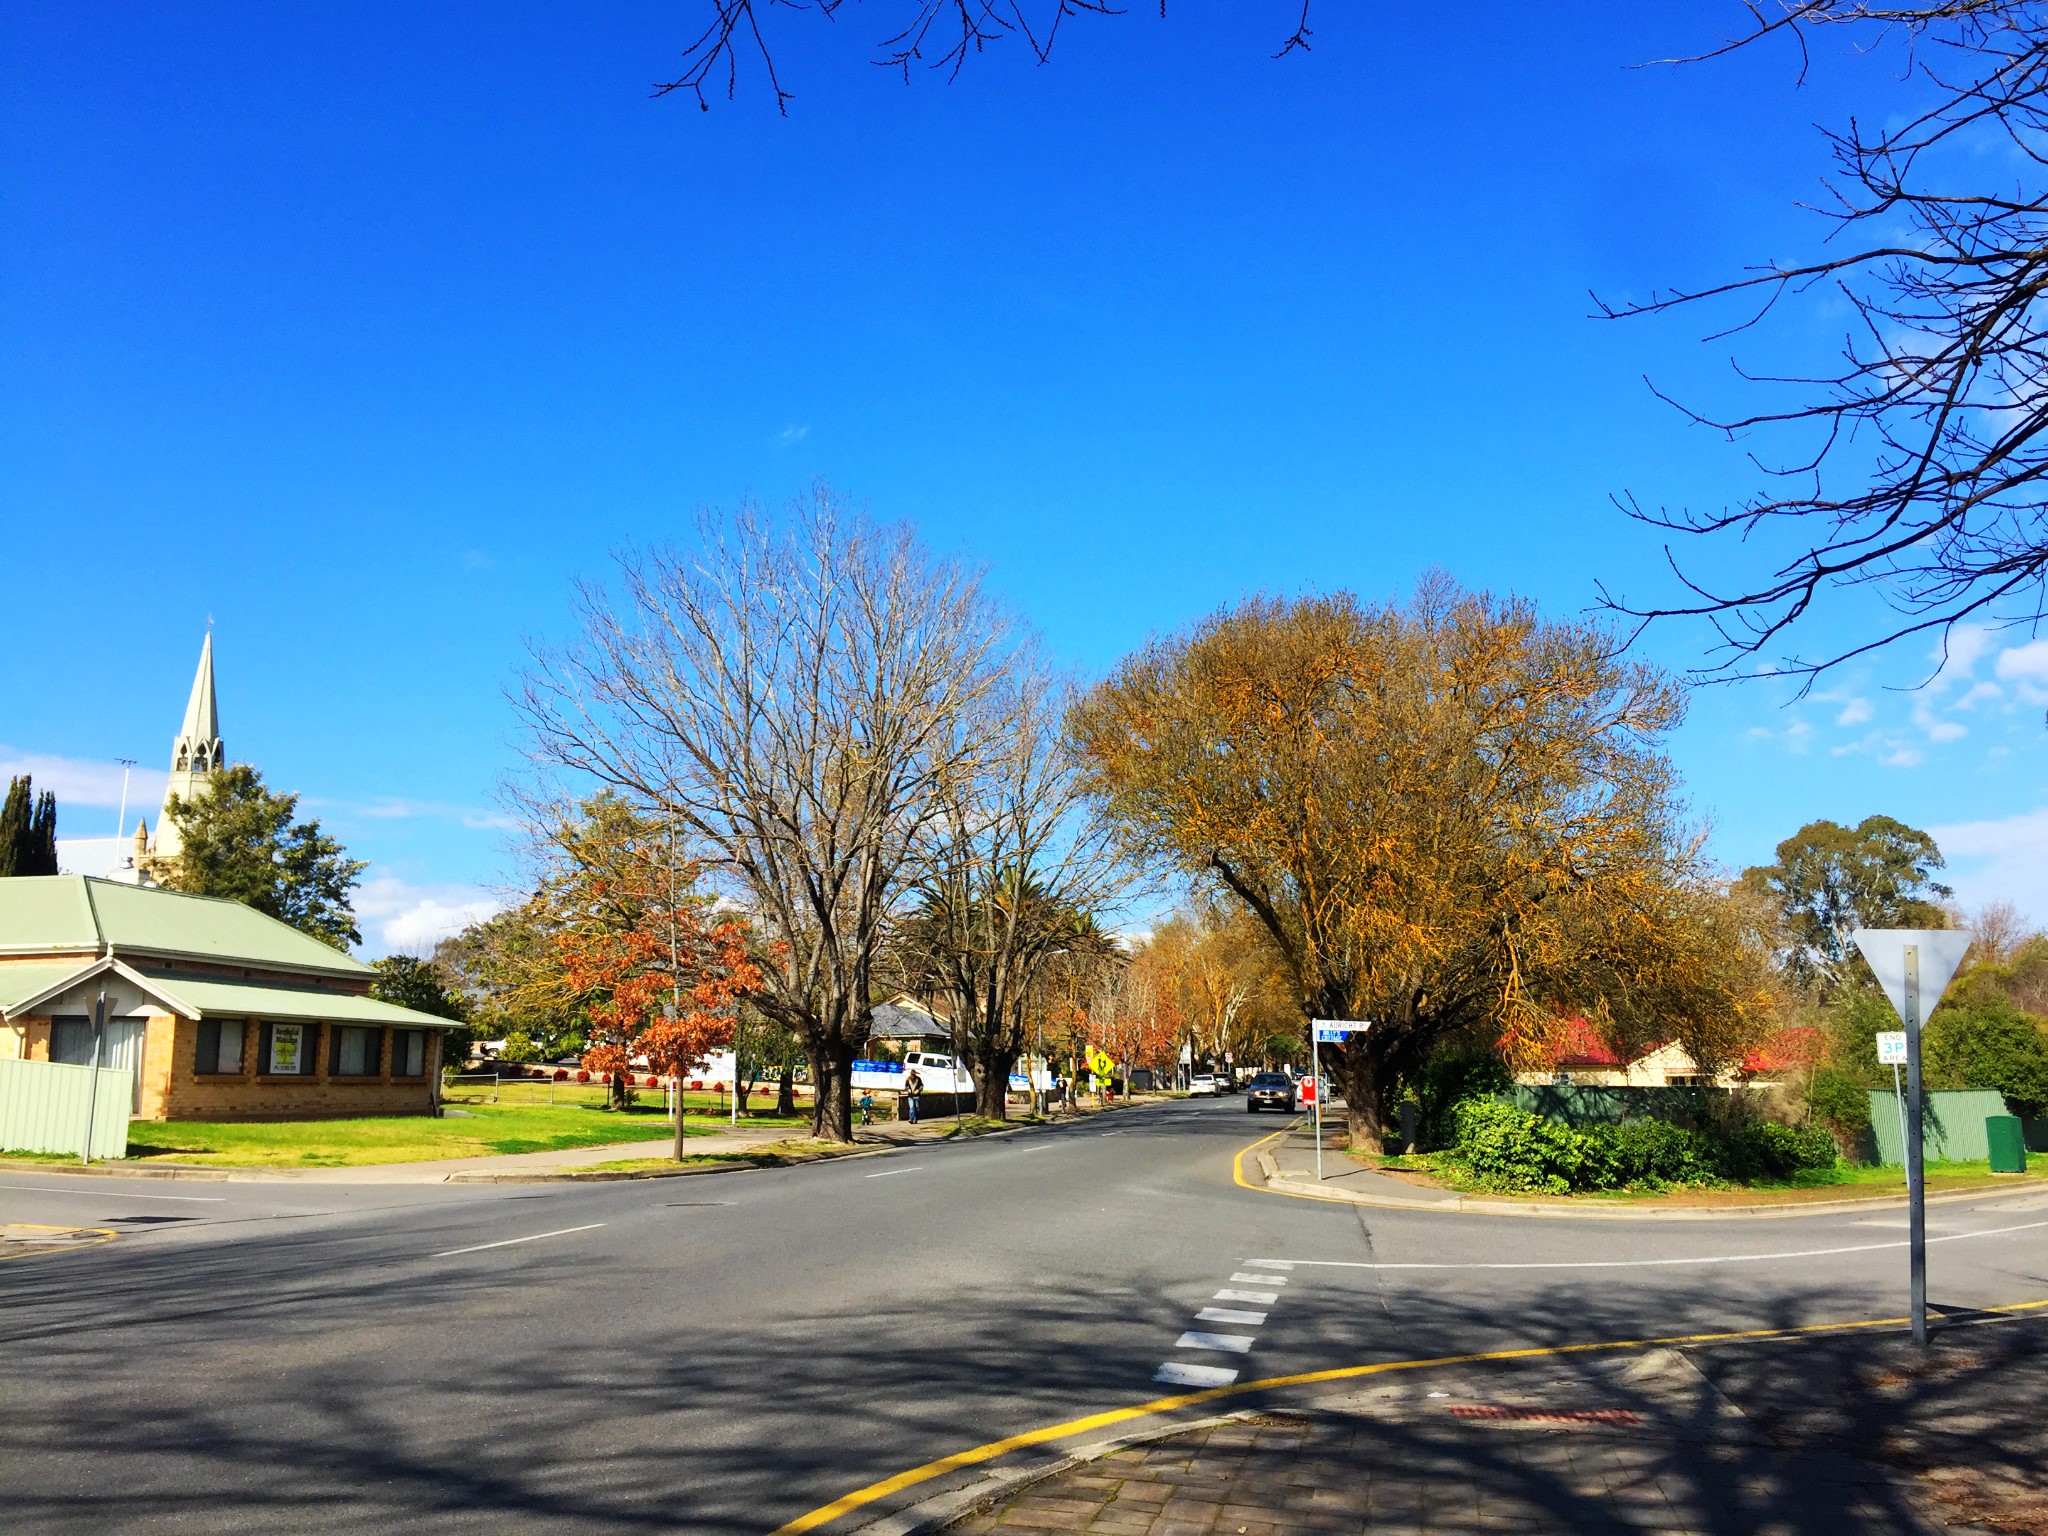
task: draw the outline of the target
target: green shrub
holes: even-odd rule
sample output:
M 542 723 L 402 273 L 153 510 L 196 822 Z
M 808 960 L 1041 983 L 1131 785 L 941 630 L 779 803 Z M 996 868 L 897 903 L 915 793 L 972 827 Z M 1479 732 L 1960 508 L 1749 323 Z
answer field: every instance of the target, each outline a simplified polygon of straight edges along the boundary
M 1767 1122 L 1752 1122 L 1694 1131 L 1647 1117 L 1577 1129 L 1492 1098 L 1467 1098 L 1454 1107 L 1455 1140 L 1450 1151 L 1480 1187 L 1496 1191 L 1553 1193 L 1623 1189 L 1653 1189 L 1734 1181 L 1781 1180 L 1836 1166 L 1838 1154 L 1832 1134 L 1819 1127 L 1796 1128 Z
M 1410 1084 L 1417 1106 L 1417 1140 L 1420 1147 L 1439 1150 L 1453 1144 L 1458 1133 L 1453 1115 L 1458 1105 L 1471 1098 L 1503 1092 L 1513 1087 L 1513 1079 L 1496 1050 L 1487 1045 L 1456 1043 L 1433 1054 Z
M 1833 1136 L 1820 1126 L 1794 1127 L 1768 1122 L 1757 1122 L 1716 1138 L 1715 1163 L 1724 1177 L 1740 1182 L 1789 1179 L 1800 1173 L 1830 1169 L 1837 1165 L 1838 1151 Z
M 2002 999 L 1990 998 L 1970 1008 L 1949 1007 L 1936 1010 L 1923 1035 L 1923 1069 L 1929 1089 L 1993 1089 L 2001 1093 L 2018 1114 L 2038 1117 L 2048 1105 L 2048 1039 L 2035 1019 Z
M 1527 1191 L 1563 1194 L 1578 1186 L 1584 1172 L 1585 1150 L 1583 1139 L 1575 1130 L 1492 1098 L 1473 1097 L 1458 1101 L 1451 1114 L 1455 1133 L 1453 1152 L 1482 1187 L 1505 1192 Z
M 1589 1143 L 1587 1188 L 1654 1188 L 1714 1182 L 1718 1172 L 1704 1154 L 1708 1143 L 1701 1135 L 1658 1119 L 1637 1118 L 1615 1124 L 1586 1127 L 1578 1133 Z
M 1831 1067 L 1818 1067 L 1813 1072 L 1808 1095 L 1809 1112 L 1842 1134 L 1853 1137 L 1869 1127 L 1870 1121 L 1869 1102 L 1866 1086 L 1847 1073 Z

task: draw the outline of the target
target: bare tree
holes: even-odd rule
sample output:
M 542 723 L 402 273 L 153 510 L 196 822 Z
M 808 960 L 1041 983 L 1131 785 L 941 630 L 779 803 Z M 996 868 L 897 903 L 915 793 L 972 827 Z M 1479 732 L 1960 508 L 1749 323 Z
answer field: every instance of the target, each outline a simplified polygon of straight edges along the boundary
M 698 550 L 653 549 L 621 558 L 622 598 L 588 585 L 581 592 L 582 643 L 564 651 L 537 650 L 517 702 L 540 763 L 609 784 L 681 821 L 713 872 L 763 935 L 765 988 L 750 1004 L 801 1040 L 815 1084 L 814 1135 L 851 1139 L 851 1065 L 869 1032 L 875 962 L 894 908 L 923 871 L 921 860 L 943 803 L 937 792 L 983 744 L 962 726 L 994 682 L 990 662 L 1004 627 L 973 572 L 929 556 L 906 526 L 878 527 L 820 489 L 777 519 L 750 503 L 731 516 L 703 515 Z
M 925 986 L 943 997 L 973 1065 L 977 1114 L 1006 1119 L 1008 1079 L 1027 1043 L 1027 1014 L 1046 970 L 1057 956 L 1106 952 L 1110 942 L 1094 919 L 1127 883 L 1113 831 L 1080 787 L 1078 764 L 1061 731 L 1072 688 L 1028 652 L 1010 658 L 1001 688 L 985 697 L 979 719 L 963 720 L 960 729 L 979 738 L 984 750 L 953 753 L 953 771 L 939 783 L 940 811 L 916 906 L 902 933 L 904 954 Z
M 1009 40 L 1020 40 L 1040 64 L 1046 61 L 1066 24 L 1083 15 L 1115 16 L 1125 9 L 1113 0 L 892 0 L 873 62 L 909 78 L 914 65 L 955 77 L 970 60 Z M 761 69 L 779 110 L 786 114 L 792 93 L 784 87 L 770 35 L 775 26 L 763 17 L 778 11 L 804 12 L 830 21 L 837 18 L 846 0 L 702 0 L 708 12 L 703 29 L 684 52 L 682 74 L 653 88 L 658 96 L 678 91 L 694 96 L 702 110 L 710 110 L 707 89 L 736 96 L 744 57 Z M 1310 0 L 1298 0 L 1298 17 L 1274 58 L 1311 48 Z M 1159 11 L 1163 19 L 1167 0 L 1160 0 Z
M 1751 456 L 1777 484 L 1735 507 L 1712 513 L 1650 511 L 1629 497 L 1627 509 L 1652 525 L 1690 535 L 1787 536 L 1795 553 L 1730 586 L 1709 586 L 1680 574 L 1690 598 L 1667 607 L 1610 603 L 1636 617 L 1707 616 L 1724 641 L 1713 673 L 1727 675 L 1755 654 L 1791 642 L 1790 627 L 1839 589 L 1875 586 L 1896 615 L 1876 632 L 1815 656 L 1788 655 L 1786 665 L 1806 677 L 1916 633 L 1948 633 L 1964 619 L 2038 625 L 2048 570 L 2048 440 L 2048 345 L 2042 306 L 2048 272 L 2048 11 L 2038 0 L 1786 0 L 1771 9 L 1747 0 L 1755 26 L 1718 53 L 1786 33 L 1804 50 L 1816 27 L 1904 33 L 1912 49 L 1912 75 L 1927 91 L 1932 105 L 1873 130 L 1857 120 L 1829 136 L 1836 168 L 1823 209 L 1843 250 L 1812 262 L 1765 265 L 1734 281 L 1601 310 L 1609 316 L 1637 315 L 1724 300 L 1745 304 L 1721 335 L 1755 326 L 1790 294 L 1846 299 L 1854 320 L 1836 365 L 1804 377 L 1741 376 L 1766 394 L 1764 408 L 1730 415 L 1686 414 L 1733 436 L 1768 434 L 1788 439 L 1779 457 Z

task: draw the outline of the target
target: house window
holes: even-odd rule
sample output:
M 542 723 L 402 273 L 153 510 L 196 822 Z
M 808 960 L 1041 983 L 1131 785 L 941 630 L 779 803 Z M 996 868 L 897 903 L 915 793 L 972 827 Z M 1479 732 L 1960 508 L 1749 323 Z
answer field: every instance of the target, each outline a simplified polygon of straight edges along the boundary
M 205 1075 L 241 1075 L 243 1068 L 243 1052 L 245 1025 L 240 1021 L 205 1020 L 199 1023 L 194 1073 Z
M 378 1075 L 380 1063 L 381 1030 L 364 1027 L 338 1026 L 330 1030 L 330 1075 L 341 1077 L 361 1077 Z
M 287 1023 L 266 1023 L 261 1026 L 259 1049 L 259 1071 L 270 1076 L 312 1076 L 316 1069 L 316 1052 L 319 1026 L 315 1024 Z
M 90 1065 L 92 1061 L 93 1039 L 91 1018 L 60 1018 L 53 1019 L 50 1041 L 49 1060 L 55 1063 Z
M 397 1030 L 393 1032 L 391 1076 L 396 1077 L 419 1077 L 425 1074 L 427 1030 Z

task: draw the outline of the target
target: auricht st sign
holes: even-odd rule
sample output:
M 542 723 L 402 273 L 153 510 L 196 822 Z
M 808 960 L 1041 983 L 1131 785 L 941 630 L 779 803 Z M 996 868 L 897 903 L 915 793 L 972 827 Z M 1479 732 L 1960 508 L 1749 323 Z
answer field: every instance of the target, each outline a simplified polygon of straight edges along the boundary
M 1858 929 L 1852 937 L 1905 1026 L 1906 1118 L 1903 1153 L 1909 1197 L 1909 1284 L 1912 1337 L 1918 1342 L 1926 1342 L 1926 1261 L 1925 1242 L 1921 1028 L 1962 961 L 1974 937 L 1968 930 Z
M 1315 1112 L 1316 1174 L 1318 1183 L 1322 1181 L 1322 1099 L 1319 1063 L 1319 1046 L 1324 1043 L 1343 1043 L 1350 1034 L 1364 1032 L 1370 1028 L 1369 1021 L 1318 1020 L 1312 1020 L 1312 1061 L 1311 1082 L 1314 1086 L 1313 1101 Z

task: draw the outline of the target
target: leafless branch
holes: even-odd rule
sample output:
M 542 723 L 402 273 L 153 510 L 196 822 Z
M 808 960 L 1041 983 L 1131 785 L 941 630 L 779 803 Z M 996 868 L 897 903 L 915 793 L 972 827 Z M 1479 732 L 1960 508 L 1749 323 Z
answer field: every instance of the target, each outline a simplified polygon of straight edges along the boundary
M 1755 297 L 1751 312 L 1716 335 L 1752 329 L 1785 297 L 1821 289 L 1846 301 L 1855 320 L 1833 367 L 1804 378 L 1737 373 L 1749 384 L 1795 392 L 1791 405 L 1724 417 L 1686 409 L 1687 416 L 1734 439 L 1765 435 L 1789 445 L 1777 461 L 1751 454 L 1760 472 L 1785 486 L 1714 513 L 1650 511 L 1626 498 L 1629 515 L 1670 532 L 1741 539 L 1787 529 L 1801 548 L 1754 580 L 1724 588 L 1689 579 L 1671 558 L 1691 601 L 1638 606 L 1609 594 L 1610 607 L 1636 618 L 1707 617 L 1722 641 L 1707 677 L 1723 677 L 1780 643 L 1833 590 L 1874 587 L 1897 616 L 1880 634 L 1815 656 L 1788 655 L 1785 668 L 1805 679 L 1902 639 L 1974 620 L 2036 626 L 2048 600 L 2048 339 L 2043 309 L 2048 265 L 2048 13 L 2038 0 L 1953 0 L 1916 6 L 1796 0 L 1774 14 L 1753 3 L 1754 29 L 1729 47 L 1827 25 L 1905 31 L 1914 46 L 1913 75 L 1934 92 L 1932 108 L 1874 133 L 1855 120 L 1829 138 L 1837 175 L 1830 186 L 1831 243 L 1867 230 L 1884 237 L 1818 262 L 1768 266 L 1714 287 L 1654 295 L 1640 304 L 1598 306 L 1603 317 L 1619 318 Z M 2011 177 L 2006 186 L 1984 185 L 1987 174 Z

